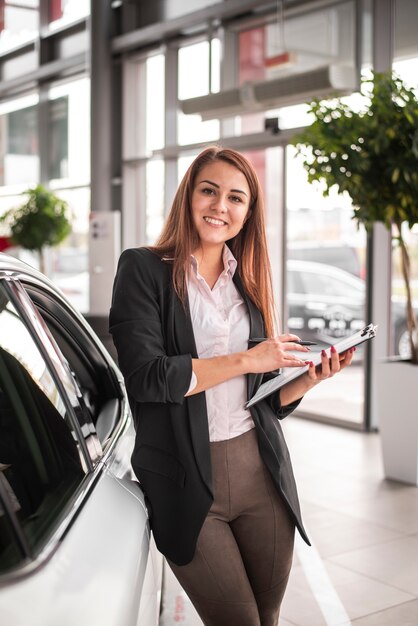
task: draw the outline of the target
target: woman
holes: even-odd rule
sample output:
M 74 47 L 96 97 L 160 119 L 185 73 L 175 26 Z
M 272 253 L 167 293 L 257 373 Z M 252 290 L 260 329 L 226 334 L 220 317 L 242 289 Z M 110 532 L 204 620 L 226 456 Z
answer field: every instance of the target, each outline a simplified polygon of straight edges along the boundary
M 307 372 L 247 411 L 245 404 L 263 381 L 275 375 L 278 368 L 304 366 L 307 348 L 294 343 L 299 337 L 287 334 L 275 337 L 271 281 L 265 234 L 263 200 L 257 177 L 249 161 L 233 150 L 212 147 L 203 151 L 188 169 L 178 189 L 160 239 L 154 247 L 127 250 L 122 254 L 115 280 L 110 322 L 138 433 L 131 463 L 144 491 L 156 542 L 205 623 L 214 626 L 276 625 L 292 561 L 294 527 L 309 544 L 302 522 L 291 462 L 279 421 L 295 409 L 303 395 L 312 387 L 351 364 L 352 351 L 338 356 L 334 348 L 329 356 L 323 351 L 321 368 L 310 366 Z M 252 338 L 269 337 L 265 342 L 251 342 Z

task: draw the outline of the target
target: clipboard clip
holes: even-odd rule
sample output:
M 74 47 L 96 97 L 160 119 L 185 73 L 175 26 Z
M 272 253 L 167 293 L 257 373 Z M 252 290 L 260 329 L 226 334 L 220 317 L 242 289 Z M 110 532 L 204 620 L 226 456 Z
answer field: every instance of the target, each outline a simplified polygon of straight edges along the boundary
M 376 325 L 370 324 L 364 328 L 361 332 L 361 337 L 365 337 L 363 336 L 368 335 L 373 338 L 376 334 L 377 328 L 378 326 Z

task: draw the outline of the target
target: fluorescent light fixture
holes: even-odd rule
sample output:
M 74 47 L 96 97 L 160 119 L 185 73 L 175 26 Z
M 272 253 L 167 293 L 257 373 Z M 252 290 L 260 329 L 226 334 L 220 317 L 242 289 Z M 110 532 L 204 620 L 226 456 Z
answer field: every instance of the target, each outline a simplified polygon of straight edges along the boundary
M 205 120 L 243 115 L 265 110 L 307 102 L 316 97 L 323 98 L 334 96 L 346 95 L 359 88 L 358 72 L 355 67 L 339 65 L 327 65 L 316 69 L 275 78 L 259 82 L 247 82 L 239 87 L 219 92 L 179 101 L 180 107 L 184 114 L 198 114 Z

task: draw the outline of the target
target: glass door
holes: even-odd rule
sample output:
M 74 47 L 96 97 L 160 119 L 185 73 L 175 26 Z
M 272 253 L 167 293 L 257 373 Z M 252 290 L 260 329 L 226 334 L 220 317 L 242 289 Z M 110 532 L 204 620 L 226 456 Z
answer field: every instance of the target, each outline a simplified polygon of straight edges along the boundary
M 366 325 L 365 312 L 366 295 L 365 264 L 366 237 L 364 230 L 359 230 L 352 219 L 353 211 L 350 198 L 344 194 L 331 193 L 329 197 L 324 197 L 321 188 L 308 183 L 306 173 L 292 146 L 287 146 L 286 151 L 286 243 L 287 261 L 286 284 L 286 316 L 288 329 L 306 339 L 317 342 L 316 350 L 327 349 L 340 339 L 354 333 Z M 303 401 L 300 409 L 310 417 L 362 425 L 364 418 L 364 352 L 360 347 L 356 352 L 354 364 L 339 376 L 324 382 L 309 393 Z
M 257 150 L 246 150 L 244 135 L 239 150 L 243 152 L 255 167 L 265 195 L 267 236 L 273 276 L 273 284 L 280 332 L 292 332 L 317 343 L 311 350 L 329 349 L 334 343 L 364 327 L 367 323 L 365 316 L 366 292 L 366 235 L 364 230 L 359 230 L 352 218 L 353 212 L 350 197 L 334 193 L 324 199 L 321 188 L 308 184 L 306 173 L 292 146 L 279 145 Z M 296 413 L 301 416 L 362 429 L 364 423 L 365 357 L 363 350 L 358 347 L 353 365 L 339 376 L 324 382 L 307 394 Z

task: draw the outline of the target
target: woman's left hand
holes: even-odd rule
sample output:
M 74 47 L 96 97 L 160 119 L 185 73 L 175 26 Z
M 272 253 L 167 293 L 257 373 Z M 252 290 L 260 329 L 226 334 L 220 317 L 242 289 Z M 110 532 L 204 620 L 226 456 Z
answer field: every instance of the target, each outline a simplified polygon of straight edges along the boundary
M 355 350 L 355 347 L 348 350 L 340 354 L 336 350 L 334 346 L 331 346 L 330 353 L 330 357 L 325 350 L 321 350 L 321 364 L 315 367 L 311 361 L 307 374 L 310 382 L 316 384 L 335 375 L 337 373 L 341 371 L 351 364 Z
M 325 350 L 322 350 L 321 357 L 321 365 L 315 366 L 312 361 L 307 372 L 301 376 L 283 386 L 280 392 L 281 406 L 285 406 L 301 398 L 307 392 L 321 382 L 333 376 L 347 367 L 351 364 L 355 350 L 355 347 L 339 354 L 332 345 L 329 355 Z

